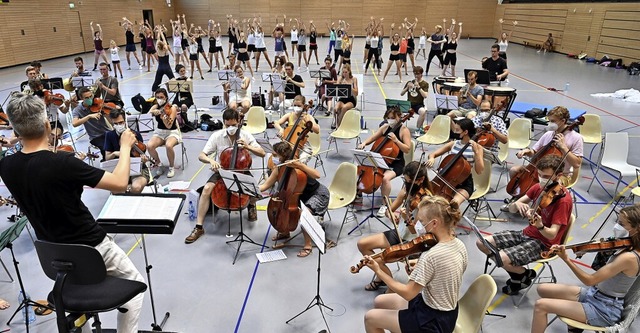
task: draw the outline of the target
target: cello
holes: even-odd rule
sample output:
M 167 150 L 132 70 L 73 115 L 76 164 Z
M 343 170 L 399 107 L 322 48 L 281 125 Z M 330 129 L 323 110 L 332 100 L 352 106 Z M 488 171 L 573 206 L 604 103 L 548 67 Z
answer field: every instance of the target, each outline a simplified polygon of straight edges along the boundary
M 414 112 L 411 108 L 408 113 L 401 118 L 397 123 L 387 129 L 385 133 L 374 142 L 371 150 L 369 151 L 378 153 L 383 156 L 387 164 L 391 164 L 396 159 L 400 152 L 400 148 L 393 142 L 389 139 L 388 135 L 394 132 L 403 125 L 403 123 L 412 117 Z M 358 188 L 361 192 L 369 194 L 374 192 L 381 186 L 385 171 L 378 169 L 374 171 L 374 167 L 361 165 L 356 169 L 360 179 L 358 184 Z
M 300 124 L 302 118 L 302 114 L 295 120 L 294 124 L 283 129 L 282 141 L 288 142 L 292 145 L 297 141 L 305 127 Z M 303 112 L 308 111 L 314 104 L 314 100 L 309 100 L 308 103 L 303 106 Z M 299 146 L 301 150 L 306 143 L 308 138 L 306 134 L 304 137 L 303 135 Z M 272 156 L 270 156 L 267 165 L 269 169 L 273 169 L 276 166 L 273 162 Z M 295 154 L 295 158 L 298 158 L 300 150 L 294 149 Z
M 249 169 L 252 164 L 252 159 L 250 153 L 245 149 L 239 146 L 237 141 L 240 137 L 240 133 L 242 121 L 241 115 L 238 122 L 239 126 L 236 132 L 233 146 L 225 149 L 220 153 L 219 159 L 221 167 L 228 170 L 240 171 Z M 221 177 L 216 182 L 212 191 L 211 196 L 212 201 L 215 206 L 221 209 L 228 210 L 241 210 L 248 206 L 250 199 L 249 195 L 235 193 L 228 190 Z
M 514 197 L 518 197 L 524 195 L 529 188 L 538 182 L 538 174 L 536 164 L 541 158 L 549 154 L 554 155 L 561 156 L 565 155 L 555 146 L 555 142 L 552 138 L 552 140 L 535 153 L 530 160 L 530 163 L 524 168 L 518 171 L 510 180 L 506 188 L 508 194 Z M 577 126 L 584 124 L 585 118 L 580 116 L 571 124 L 565 127 L 565 129 L 560 133 L 564 133 L 569 130 L 573 130 Z
M 277 193 L 271 197 L 267 206 L 267 215 L 270 223 L 279 233 L 287 233 L 293 231 L 297 228 L 301 213 L 299 205 L 299 198 L 303 191 L 307 183 L 307 176 L 305 172 L 289 166 L 285 166 L 285 170 L 280 175 L 278 182 L 278 186 Z M 312 122 L 308 121 L 300 134 L 293 147 L 291 155 L 288 160 L 294 159 L 295 153 L 299 147 L 302 140 L 312 128 Z
M 437 170 L 437 175 L 431 182 L 431 192 L 435 195 L 439 195 L 450 201 L 452 200 L 456 192 L 455 188 L 467 179 L 471 174 L 471 165 L 463 156 L 463 154 L 471 143 L 471 142 L 476 140 L 476 138 L 483 133 L 476 133 L 472 139 L 463 146 L 457 154 L 450 154 L 443 158 Z

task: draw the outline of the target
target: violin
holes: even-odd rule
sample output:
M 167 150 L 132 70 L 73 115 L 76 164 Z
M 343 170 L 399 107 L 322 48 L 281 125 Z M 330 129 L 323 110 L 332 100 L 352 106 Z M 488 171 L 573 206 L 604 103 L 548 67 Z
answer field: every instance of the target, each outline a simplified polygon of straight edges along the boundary
M 252 166 L 252 159 L 250 153 L 246 149 L 239 147 L 238 140 L 240 137 L 241 125 L 244 117 L 241 115 L 238 122 L 239 126 L 236 132 L 233 146 L 225 149 L 221 152 L 219 158 L 221 167 L 228 170 L 234 170 L 238 171 L 247 170 Z M 221 209 L 228 210 L 241 210 L 248 206 L 250 199 L 249 195 L 230 192 L 221 177 L 215 184 L 211 194 L 212 201 L 215 206 Z
M 304 125 L 300 124 L 303 115 L 299 115 L 293 125 L 285 128 L 284 127 L 282 140 L 291 144 L 295 143 L 304 129 Z M 314 100 L 309 100 L 308 103 L 303 106 L 303 112 L 307 112 L 314 104 Z M 273 156 L 270 156 L 267 165 L 269 169 L 273 169 L 276 166 L 273 162 Z M 300 147 L 302 147 L 306 144 L 308 137 L 305 135 L 301 140 Z M 299 157 L 300 150 L 295 150 L 295 158 Z
M 89 107 L 90 111 L 95 113 L 102 112 L 102 113 L 107 115 L 111 113 L 111 111 L 113 111 L 117 110 L 117 106 L 115 103 L 111 102 L 106 102 L 101 98 L 94 98 L 93 100 L 93 104 Z
M 546 208 L 553 203 L 562 198 L 566 195 L 563 186 L 557 181 L 553 181 L 546 185 L 543 192 L 539 195 L 531 209 L 535 212 L 530 218 L 530 224 L 533 225 L 535 224 L 535 220 L 539 214 L 540 210 Z
M 402 119 L 392 126 L 389 126 L 385 133 L 375 141 L 370 152 L 375 152 L 383 156 L 387 164 L 391 164 L 396 159 L 400 152 L 399 146 L 389 139 L 389 134 L 393 133 L 402 126 L 404 122 L 408 120 L 413 116 L 414 112 L 413 110 L 409 110 L 409 112 L 401 118 Z M 381 186 L 384 174 L 384 170 L 377 169 L 375 172 L 373 167 L 360 165 L 357 169 L 357 173 L 360 179 L 358 184 L 358 188 L 361 192 L 369 194 L 374 192 Z
M 75 154 L 78 158 L 84 159 L 85 157 L 84 156 L 94 159 L 96 159 L 100 157 L 100 156 L 94 153 L 87 153 L 82 156 L 82 154 L 75 151 L 74 147 L 70 145 L 64 144 L 58 146 L 54 149 L 57 151 L 62 151 L 71 153 Z
M 307 174 L 303 171 L 286 165 L 284 171 L 279 173 L 278 187 L 276 194 L 271 197 L 267 206 L 267 215 L 270 223 L 279 233 L 287 233 L 295 230 L 300 219 L 301 211 L 299 204 L 299 198 L 307 184 Z M 289 160 L 294 159 L 295 153 L 300 146 L 300 143 L 312 128 L 312 122 L 308 121 L 293 147 L 293 151 L 288 158 Z
M 624 249 L 631 250 L 633 247 L 633 243 L 630 237 L 625 237 L 627 238 L 611 239 L 607 240 L 603 239 L 581 243 L 570 245 L 564 246 L 565 249 L 572 249 L 579 259 L 581 257 L 586 253 L 599 252 L 604 251 Z M 556 254 L 561 249 L 553 249 L 541 252 L 541 256 L 546 259 Z
M 372 259 L 376 259 L 380 258 L 384 263 L 391 263 L 396 262 L 410 255 L 426 251 L 437 244 L 438 242 L 435 236 L 431 233 L 427 233 L 427 234 L 417 237 L 410 241 L 403 244 L 399 244 L 391 246 L 378 253 L 371 256 Z M 362 258 L 358 264 L 350 267 L 350 272 L 354 274 L 358 273 L 366 264 L 366 259 Z
M 48 106 L 52 104 L 56 105 L 57 106 L 61 106 L 65 101 L 65 96 L 59 93 L 54 93 L 48 90 L 44 90 L 44 100 L 46 105 Z
M 549 154 L 560 156 L 564 155 L 555 145 L 555 141 L 552 139 L 551 141 L 534 154 L 529 163 L 524 169 L 522 169 L 512 177 L 506 187 L 507 193 L 514 197 L 518 197 L 524 195 L 529 188 L 538 182 L 538 176 L 536 164 L 543 157 Z M 584 124 L 585 118 L 581 115 L 571 124 L 566 127 L 561 133 L 565 133 L 567 131 L 572 130 L 576 127 Z
M 5 198 L 1 196 L 0 197 L 0 206 L 6 206 L 4 205 L 11 206 L 18 206 L 17 202 L 14 199 L 10 198 Z

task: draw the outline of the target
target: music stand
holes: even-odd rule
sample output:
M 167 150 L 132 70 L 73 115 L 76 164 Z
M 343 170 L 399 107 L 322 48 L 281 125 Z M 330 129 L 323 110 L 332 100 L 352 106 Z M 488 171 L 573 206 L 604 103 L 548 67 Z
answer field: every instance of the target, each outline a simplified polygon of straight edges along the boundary
M 406 100 L 386 99 L 385 98 L 385 102 L 387 110 L 391 107 L 396 106 L 400 109 L 402 113 L 408 113 L 411 108 L 411 104 L 410 102 Z
M 383 157 L 379 153 L 368 151 L 353 149 L 354 157 L 359 165 L 373 168 L 373 182 L 375 185 L 378 171 L 380 170 L 384 171 L 390 169 L 390 168 L 386 163 Z M 375 205 L 375 191 L 373 191 L 372 196 L 371 204 L 370 213 L 367 217 L 351 230 L 348 234 L 349 235 L 362 225 L 363 223 L 367 221 L 371 218 L 374 218 L 381 222 L 387 229 L 392 229 L 374 213 Z
M 322 85 L 324 80 L 330 80 L 332 79 L 330 70 L 325 69 L 320 69 L 316 71 L 314 71 L 310 70 L 309 72 L 310 78 L 320 80 Z M 309 112 L 313 117 L 319 108 L 323 108 L 322 104 L 320 100 L 320 93 L 318 90 L 318 94 L 317 96 L 318 100 L 319 100 L 314 109 L 310 112 Z
M 333 99 L 333 104 L 335 107 L 337 99 L 342 98 L 347 98 L 352 95 L 351 88 L 351 84 L 326 84 L 325 96 L 332 97 Z M 337 116 L 335 112 L 333 112 L 333 125 L 337 125 Z
M 490 85 L 491 81 L 490 80 L 490 75 L 488 70 L 484 69 L 464 69 L 465 77 L 465 82 L 468 83 L 468 74 L 470 71 L 474 71 L 478 74 L 477 75 L 476 83 L 480 85 Z
M 324 303 L 320 295 L 321 262 L 321 257 L 326 251 L 326 242 L 325 233 L 321 226 L 313 216 L 307 207 L 303 204 L 301 204 L 302 213 L 300 220 L 300 224 L 303 230 L 307 232 L 318 249 L 317 274 L 316 294 L 307 307 L 299 313 L 285 322 L 287 324 L 315 306 L 318 306 L 326 327 L 330 333 L 330 330 L 323 312 L 323 307 L 333 312 L 333 309 Z
M 11 253 L 12 258 L 20 288 L 23 296 L 23 300 L 7 322 L 8 326 L 16 315 L 25 308 L 30 306 L 43 307 L 52 310 L 54 309 L 48 305 L 43 305 L 35 302 L 28 297 L 21 276 L 19 269 L 19 263 L 16 258 L 15 255 L 12 242 L 17 239 L 29 221 L 26 216 L 23 216 L 12 226 L 8 228 L 0 234 L 0 251 L 5 248 L 9 248 Z M 29 332 L 29 323 L 27 319 L 25 322 L 26 332 Z
M 255 180 L 252 176 L 240 173 L 220 169 L 219 172 L 221 178 L 227 188 L 229 202 L 233 193 L 235 193 L 239 196 L 246 195 L 258 198 L 262 197 L 260 193 L 259 188 Z M 239 242 L 232 264 L 235 264 L 241 247 L 244 242 L 247 242 L 255 245 L 262 246 L 262 245 L 254 241 L 243 232 L 243 221 L 242 214 L 240 214 L 240 230 L 235 239 L 226 242 L 227 244 Z M 230 236 L 230 219 L 231 209 L 228 210 L 229 218 L 229 231 L 228 235 Z
M 265 153 L 265 154 L 272 153 L 273 153 L 273 147 L 270 143 L 268 138 L 256 138 L 256 142 L 262 147 Z M 260 183 L 264 180 L 266 180 L 268 176 L 266 170 L 264 162 L 265 158 L 266 157 L 262 157 L 262 174 L 258 181 L 258 183 Z
M 228 81 L 230 78 L 234 78 L 235 76 L 235 72 L 232 70 L 221 70 L 217 72 L 218 80 L 224 81 Z
M 85 77 L 79 76 L 77 77 L 72 77 L 71 80 L 72 86 L 77 89 L 79 88 L 92 86 L 94 83 L 94 79 L 91 77 Z
M 457 110 L 458 108 L 458 97 L 454 95 L 447 95 L 439 94 L 435 93 L 435 97 L 436 107 L 439 110 Z
M 183 94 L 187 94 L 191 95 L 191 99 L 193 103 L 193 95 L 191 94 L 193 91 L 193 81 L 185 80 L 181 80 L 171 79 L 166 83 L 167 91 L 174 94 L 167 100 L 174 100 L 178 95 L 181 99 Z M 199 130 L 188 122 L 185 122 L 185 127 L 189 127 L 192 130 Z M 179 116 L 181 117 L 182 111 L 181 106 L 177 104 Z M 197 107 L 194 108 L 197 110 Z M 196 116 L 197 118 L 197 111 Z
M 287 84 L 286 80 L 279 76 L 272 76 L 272 83 L 275 94 L 276 92 L 280 98 L 282 93 L 282 97 L 280 102 L 280 106 L 277 111 L 279 115 L 284 114 L 285 103 L 284 103 L 286 98 L 285 94 L 288 92 L 293 94 L 296 88 L 291 88 L 291 90 L 288 90 L 289 85 Z
M 243 79 L 235 77 L 233 77 L 229 79 L 229 89 L 234 92 L 235 100 L 237 106 L 238 103 L 238 96 L 237 92 L 241 90 L 242 90 Z
M 44 88 L 50 90 L 59 89 L 63 89 L 64 86 L 62 78 L 58 77 L 57 78 L 43 79 L 41 79 L 41 83 L 43 84 Z

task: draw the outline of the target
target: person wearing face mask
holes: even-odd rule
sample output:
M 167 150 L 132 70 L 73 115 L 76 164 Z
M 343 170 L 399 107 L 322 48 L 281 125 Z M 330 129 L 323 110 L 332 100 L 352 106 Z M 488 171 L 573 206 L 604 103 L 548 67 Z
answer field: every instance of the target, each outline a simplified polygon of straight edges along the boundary
M 468 254 L 463 242 L 454 236 L 454 230 L 462 215 L 456 202 L 447 202 L 442 196 L 423 197 L 418 207 L 416 227 L 420 235 L 430 233 L 438 240 L 437 244 L 421 254 L 406 284 L 395 280 L 381 268 L 377 261 L 365 256 L 367 266 L 385 282 L 389 289 L 395 292 L 376 296 L 374 303 L 374 307 L 364 315 L 365 332 L 372 333 L 387 330 L 394 332 L 453 332 L 458 315 L 458 302 L 463 275 L 468 265 Z
M 406 165 L 403 171 L 403 177 L 404 185 L 399 192 L 396 198 L 390 205 L 390 210 L 385 214 L 395 214 L 398 219 L 402 213 L 406 219 L 406 213 L 402 207 L 408 197 L 410 199 L 419 194 L 420 189 L 427 189 L 426 195 L 431 195 L 430 189 L 430 183 L 428 177 L 428 169 L 417 161 L 412 161 Z M 373 255 L 376 249 L 382 250 L 401 243 L 401 237 L 403 242 L 410 241 L 418 235 L 410 232 L 409 224 L 414 225 L 416 233 L 421 226 L 416 226 L 413 218 L 404 220 L 407 222 L 398 224 L 398 233 L 395 229 L 379 233 L 362 237 L 357 242 L 358 249 L 362 255 Z M 374 291 L 386 285 L 378 276 L 363 288 L 368 291 Z M 382 271 L 391 277 L 392 273 L 382 260 L 377 259 Z M 400 213 L 394 213 L 400 208 Z M 409 213 L 413 216 L 416 211 Z
M 575 275 L 586 287 L 551 283 L 541 284 L 537 290 L 541 298 L 535 303 L 531 329 L 532 333 L 543 333 L 547 326 L 547 314 L 554 314 L 572 319 L 592 326 L 609 327 L 619 323 L 622 318 L 624 299 L 633 284 L 640 275 L 640 204 L 621 208 L 618 222 L 629 234 L 632 244 L 632 248 L 619 250 L 609 259 L 606 265 L 591 274 L 584 271 L 571 260 L 562 245 L 554 245 L 552 249 L 557 250 L 558 256 L 562 259 Z M 569 332 L 583 332 L 575 328 L 569 327 Z
M 501 117 L 495 114 L 488 119 L 487 118 L 491 113 L 491 102 L 487 100 L 483 100 L 480 105 L 479 114 L 472 118 L 472 120 L 477 129 L 484 129 L 484 125 L 489 127 L 486 131 L 492 134 L 496 139 L 493 145 L 485 151 L 497 156 L 499 152 L 499 143 L 506 144 L 508 143 L 508 130 L 504 121 Z
M 547 113 L 549 124 L 547 127 L 547 132 L 530 148 L 526 148 L 520 151 L 515 155 L 519 158 L 534 156 L 540 149 L 552 142 L 561 152 L 566 155 L 565 164 L 559 181 L 566 186 L 570 183 L 574 176 L 578 176 L 578 171 L 581 166 L 583 154 L 583 139 L 581 135 L 574 131 L 565 131 L 568 125 L 570 114 L 567 108 L 560 106 L 556 106 Z M 519 165 L 510 168 L 509 173 L 510 177 L 513 177 L 526 167 Z M 512 201 L 525 193 L 519 193 L 507 201 Z M 507 211 L 506 205 L 501 207 L 501 211 Z
M 386 112 L 384 118 L 387 122 L 380 127 L 374 134 L 362 142 L 357 148 L 362 150 L 368 145 L 373 143 L 379 138 L 386 136 L 393 144 L 397 145 L 400 151 L 397 157 L 389 165 L 390 169 L 384 170 L 380 191 L 382 196 L 389 196 L 391 191 L 391 180 L 402 174 L 404 166 L 404 154 L 408 154 L 411 148 L 411 134 L 409 129 L 403 124 L 399 124 L 402 117 L 402 113 L 398 107 L 391 107 Z M 377 217 L 384 217 L 387 210 L 386 206 L 382 204 L 377 213 Z M 358 191 L 357 200 L 360 201 L 362 197 L 361 191 Z
M 319 134 L 320 128 L 318 124 L 316 124 L 314 117 L 308 114 L 305 105 L 306 101 L 305 97 L 301 95 L 298 95 L 294 98 L 292 110 L 289 114 L 285 114 L 282 118 L 274 122 L 274 127 L 277 131 L 277 135 L 280 139 L 285 140 L 283 126 L 287 127 L 291 127 L 295 125 L 297 120 L 300 119 L 298 125 L 301 129 L 309 121 L 313 124 L 311 131 L 314 133 Z M 305 161 L 312 149 L 308 140 L 303 147 L 302 151 L 300 153 L 299 157 Z M 289 142 L 293 144 L 296 142 Z
M 321 219 L 327 210 L 329 202 L 330 194 L 328 188 L 317 181 L 320 177 L 319 171 L 306 165 L 301 160 L 289 162 L 291 163 L 285 166 L 281 167 L 277 165 L 289 161 L 287 160 L 292 154 L 292 148 L 287 142 L 278 142 L 273 147 L 273 161 L 276 166 L 271 170 L 272 172 L 263 184 L 259 188 L 261 192 L 267 191 L 275 186 L 281 174 L 288 167 L 294 168 L 303 171 L 307 176 L 307 182 L 299 198 L 301 203 L 305 205 L 316 218 Z M 309 256 L 312 252 L 312 243 L 311 238 L 303 228 L 304 244 L 297 256 L 303 258 Z M 282 233 L 278 232 L 272 239 L 273 241 L 289 239 L 291 233 Z
M 174 164 L 175 160 L 175 153 L 174 148 L 181 140 L 181 134 L 177 124 L 176 118 L 178 113 L 176 105 L 172 105 L 167 101 L 168 93 L 164 88 L 160 88 L 154 93 L 155 101 L 149 112 L 156 118 L 158 125 L 153 135 L 148 144 L 148 150 L 152 159 L 156 161 L 161 161 L 157 152 L 158 147 L 165 145 L 166 149 L 167 158 L 169 162 L 169 167 L 167 177 L 172 178 L 175 174 Z M 163 173 L 162 163 L 157 163 L 157 176 Z
M 83 125 L 92 145 L 99 148 L 103 161 L 105 156 L 104 145 L 105 133 L 111 129 L 107 119 L 102 117 L 101 112 L 93 112 L 89 109 L 93 104 L 94 96 L 90 90 L 86 87 L 83 87 L 78 90 L 78 94 L 82 101 L 72 112 L 73 115 L 72 126 L 77 127 Z
M 529 286 L 536 275 L 535 270 L 525 268 L 524 266 L 541 258 L 541 252 L 546 251 L 553 246 L 559 243 L 564 239 L 572 211 L 573 205 L 572 196 L 566 188 L 562 187 L 563 196 L 553 200 L 551 204 L 544 208 L 539 208 L 539 213 L 533 211 L 530 206 L 543 192 L 544 186 L 558 180 L 565 163 L 561 157 L 553 155 L 547 155 L 540 160 L 537 165 L 540 183 L 534 185 L 517 201 L 508 205 L 508 209 L 512 212 L 519 212 L 522 216 L 532 220 L 522 231 L 505 230 L 484 238 L 498 249 L 504 268 L 510 276 L 502 290 L 503 294 L 516 295 L 520 290 Z M 481 241 L 477 241 L 478 248 L 487 255 L 492 254 Z
M 111 160 L 120 158 L 120 137 L 127 129 L 124 112 L 120 111 L 114 111 L 109 114 L 114 130 L 110 131 L 105 134 L 105 144 L 104 149 L 106 153 L 105 160 Z M 145 186 L 149 183 L 151 178 L 150 171 L 144 163 L 141 165 L 140 176 L 129 176 L 129 184 L 127 188 L 127 192 L 134 193 L 141 193 Z M 141 135 L 138 131 L 133 131 L 135 135 L 137 142 L 144 143 Z M 146 162 L 146 158 L 143 154 L 141 158 L 143 162 Z M 133 153 L 133 148 L 131 153 Z
M 63 128 L 62 124 L 59 120 L 59 116 L 58 111 L 65 114 L 69 111 L 70 100 L 64 98 L 63 105 L 58 106 L 53 103 L 46 105 L 46 111 L 52 128 Z M 44 100 L 45 94 L 44 87 L 40 79 L 36 79 L 28 80 L 29 88 L 33 91 L 35 95 Z
M 211 195 L 215 184 L 220 178 L 218 171 L 221 167 L 220 162 L 211 156 L 220 156 L 223 151 L 228 148 L 233 148 L 234 143 L 237 141 L 239 147 L 246 149 L 251 153 L 259 157 L 264 157 L 265 153 L 261 146 L 257 143 L 254 137 L 247 131 L 240 131 L 239 114 L 235 109 L 227 108 L 222 114 L 225 129 L 214 132 L 210 137 L 197 158 L 203 163 L 209 164 L 213 173 L 204 186 L 198 202 L 197 210 L 198 208 L 196 224 L 190 235 L 186 237 L 185 242 L 187 244 L 193 243 L 201 237 L 205 233 L 203 227 L 204 220 L 211 203 Z M 257 220 L 256 198 L 251 198 L 248 207 L 248 220 L 252 222 Z M 250 171 L 246 171 L 246 174 L 251 175 Z
M 477 174 L 481 174 L 484 169 L 483 148 L 477 143 L 470 139 L 475 136 L 476 130 L 475 126 L 471 120 L 466 118 L 464 118 L 454 121 L 453 131 L 459 138 L 442 146 L 434 152 L 428 155 L 427 165 L 432 168 L 435 164 L 435 158 L 443 155 L 448 152 L 451 154 L 458 154 L 466 144 L 470 142 L 462 154 L 462 156 L 474 169 Z M 474 190 L 474 185 L 471 173 L 466 179 L 455 188 L 456 193 L 453 198 L 459 205 L 466 200 L 467 200 Z

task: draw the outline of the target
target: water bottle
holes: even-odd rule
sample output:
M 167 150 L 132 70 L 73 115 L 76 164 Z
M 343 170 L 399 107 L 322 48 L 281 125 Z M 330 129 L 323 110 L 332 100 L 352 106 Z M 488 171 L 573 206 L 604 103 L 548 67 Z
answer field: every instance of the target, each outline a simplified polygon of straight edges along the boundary
M 22 310 L 22 312 L 23 322 L 31 324 L 31 323 L 35 322 L 36 318 L 34 311 L 32 307 L 33 306 L 26 305 Z M 20 291 L 18 296 L 18 300 L 21 305 L 24 300 L 25 298 L 22 292 L 23 291 Z M 27 298 L 29 298 L 28 294 L 27 293 Z
M 564 92 L 569 92 L 570 87 L 570 83 L 568 82 L 565 83 Z
M 192 201 L 189 201 L 188 212 L 189 220 L 191 221 L 195 221 L 197 217 L 197 213 L 196 212 L 195 207 Z

